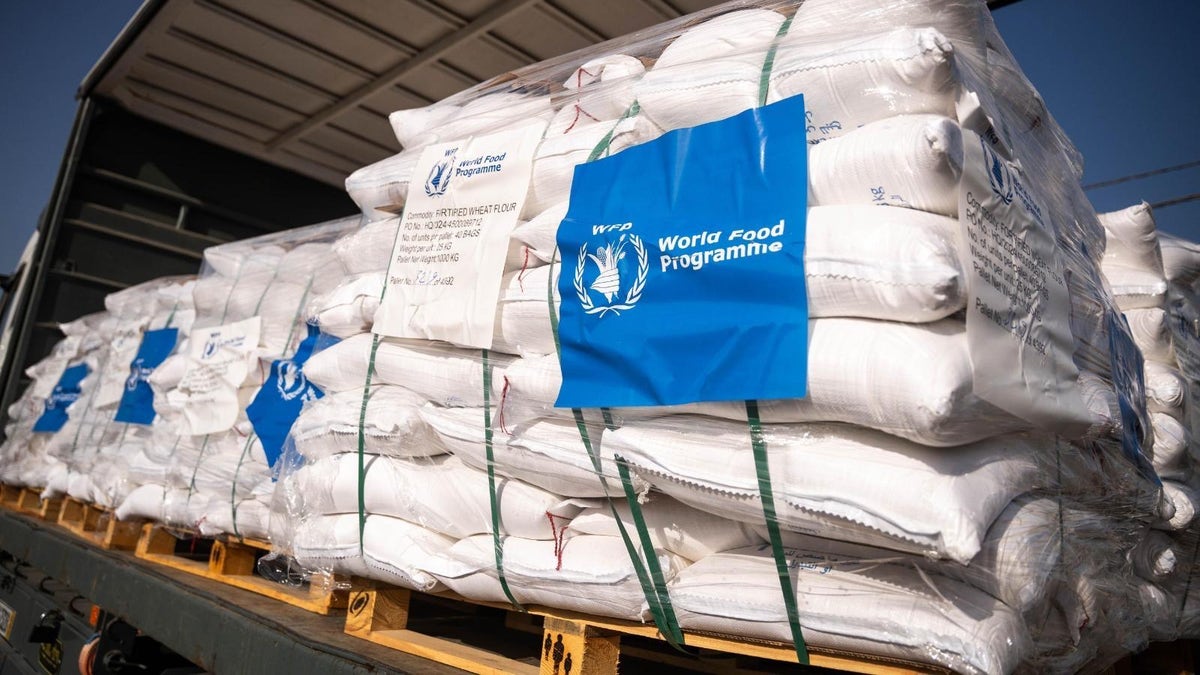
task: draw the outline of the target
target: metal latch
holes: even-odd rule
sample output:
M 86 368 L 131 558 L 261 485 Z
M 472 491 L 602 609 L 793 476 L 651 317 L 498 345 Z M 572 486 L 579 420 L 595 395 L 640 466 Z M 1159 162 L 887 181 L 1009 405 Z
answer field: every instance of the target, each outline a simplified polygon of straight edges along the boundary
M 29 642 L 39 644 L 53 643 L 58 639 L 62 623 L 64 619 L 62 612 L 56 609 L 51 609 L 42 613 L 36 624 L 32 627 L 29 639 Z

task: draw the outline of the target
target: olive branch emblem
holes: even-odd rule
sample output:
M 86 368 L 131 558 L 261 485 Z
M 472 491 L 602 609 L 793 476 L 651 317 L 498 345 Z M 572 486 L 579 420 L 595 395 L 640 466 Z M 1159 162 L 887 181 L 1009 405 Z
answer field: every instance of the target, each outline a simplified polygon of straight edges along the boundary
M 603 316 L 611 311 L 618 315 L 622 311 L 634 308 L 642 295 L 648 275 L 649 263 L 647 252 L 641 239 L 634 234 L 622 235 L 617 242 L 598 248 L 596 254 L 589 254 L 586 242 L 581 246 L 574 275 L 574 287 L 583 309 L 588 314 L 599 314 Z M 617 264 L 624 256 L 625 244 L 631 245 L 637 257 L 637 273 L 633 282 L 629 287 L 622 301 L 612 305 L 613 298 L 619 296 L 620 280 Z M 594 262 L 601 273 L 591 285 L 591 289 L 603 294 L 611 304 L 597 306 L 588 293 L 583 280 L 583 271 L 589 257 Z

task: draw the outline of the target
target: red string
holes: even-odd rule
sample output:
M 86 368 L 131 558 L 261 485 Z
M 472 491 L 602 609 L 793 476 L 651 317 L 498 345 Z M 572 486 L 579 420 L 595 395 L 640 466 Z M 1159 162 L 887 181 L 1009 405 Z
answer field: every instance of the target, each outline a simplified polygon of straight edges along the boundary
M 557 528 L 554 518 L 558 517 L 547 511 L 546 515 L 550 523 L 552 531 L 552 538 L 554 542 L 554 554 L 556 558 L 556 571 L 561 571 L 563 560 L 565 532 L 566 528 Z
M 510 386 L 510 382 L 506 375 L 502 378 L 504 379 L 504 384 L 499 405 L 499 413 L 496 420 L 497 425 L 498 425 L 503 433 L 510 434 L 510 432 L 506 427 L 504 420 L 504 413 L 506 397 Z
M 528 268 L 529 256 L 530 250 L 528 246 L 523 246 L 523 252 L 524 254 L 522 267 L 517 278 L 521 292 L 524 293 L 525 289 L 523 283 L 523 277 Z

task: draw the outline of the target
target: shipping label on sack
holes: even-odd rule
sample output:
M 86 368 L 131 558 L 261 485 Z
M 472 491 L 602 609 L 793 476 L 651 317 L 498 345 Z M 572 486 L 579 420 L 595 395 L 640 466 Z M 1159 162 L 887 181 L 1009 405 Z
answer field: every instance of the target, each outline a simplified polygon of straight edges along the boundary
M 272 363 L 270 374 L 246 411 L 255 432 L 259 437 L 270 466 L 274 467 L 293 424 L 298 417 L 305 403 L 323 398 L 324 393 L 306 379 L 302 368 L 316 348 L 321 337 L 336 343 L 336 339 L 322 335 L 315 325 L 307 325 L 308 333 L 291 358 L 276 360 Z
M 196 329 L 191 332 L 185 372 L 177 388 L 168 394 L 169 403 L 182 410 L 185 426 L 181 431 L 184 435 L 201 435 L 230 430 L 236 422 L 240 408 L 238 391 L 248 374 L 260 339 L 261 317 L 256 317 L 218 327 Z
M 100 375 L 97 392 L 91 405 L 96 408 L 103 408 L 119 403 L 126 389 L 127 379 L 124 366 L 134 359 L 142 339 L 142 331 L 147 322 L 143 321 L 133 325 L 127 325 L 113 336 L 109 346 L 110 353 Z
M 1087 431 L 1091 417 L 1079 392 L 1078 371 L 1072 358 L 1075 347 L 1070 325 L 1071 303 L 1064 269 L 1055 244 L 1050 216 L 1024 184 L 1018 167 L 1002 158 L 978 134 L 963 130 L 964 166 L 959 198 L 959 213 L 968 290 L 967 331 L 975 395 L 1040 427 L 1073 438 Z
M 50 393 L 44 401 L 44 411 L 33 426 L 33 432 L 57 432 L 68 422 L 68 408 L 78 400 L 81 394 L 81 383 L 88 376 L 90 369 L 86 363 L 81 363 L 67 367 Z
M 563 383 L 555 405 L 562 407 L 646 406 L 711 401 L 802 397 L 806 394 L 808 318 L 803 260 L 807 201 L 807 151 L 803 97 L 798 96 L 712 123 L 671 132 L 656 140 L 576 168 L 568 213 L 557 232 L 562 268 L 558 283 L 561 302 L 559 330 Z
M 529 186 L 534 155 L 546 125 L 539 121 L 515 130 L 426 147 L 418 161 L 394 245 L 381 304 L 375 318 L 373 332 L 390 337 L 442 340 L 465 347 L 490 348 L 503 270 L 511 235 L 523 207 Z
M 125 382 L 124 391 L 114 420 L 118 422 L 147 425 L 152 423 L 156 415 L 153 405 L 153 392 L 148 380 L 154 371 L 174 350 L 178 341 L 178 328 L 165 328 L 144 332 L 138 351 L 129 366 L 129 375 Z

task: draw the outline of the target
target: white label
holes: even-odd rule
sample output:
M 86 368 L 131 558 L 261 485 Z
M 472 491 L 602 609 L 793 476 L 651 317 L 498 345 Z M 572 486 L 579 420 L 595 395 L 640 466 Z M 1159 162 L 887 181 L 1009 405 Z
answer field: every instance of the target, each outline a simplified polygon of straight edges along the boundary
M 261 317 L 254 317 L 236 323 L 217 327 L 197 329 L 190 333 L 185 373 L 177 388 L 167 394 L 170 404 L 182 410 L 187 428 L 180 430 L 186 435 L 199 435 L 228 431 L 236 423 L 240 409 L 238 390 L 248 375 L 260 339 Z
M 132 326 L 126 326 L 113 338 L 104 368 L 100 374 L 99 385 L 92 408 L 104 408 L 117 405 L 123 396 L 130 373 L 130 364 L 136 356 L 140 344 L 145 321 Z
M 523 207 L 530 180 L 534 153 L 545 129 L 542 121 L 519 129 L 425 148 L 414 170 L 414 178 L 394 245 L 381 306 L 375 317 L 374 332 L 385 336 L 441 340 L 468 347 L 490 348 L 504 264 L 511 235 Z
M 1017 168 L 996 154 L 979 135 L 964 129 L 964 166 L 959 205 L 968 287 L 967 330 L 974 377 L 974 393 L 981 398 L 1040 427 L 1074 438 L 1086 431 L 1091 419 L 1078 389 L 1078 371 L 1072 359 L 1075 346 L 1070 324 L 1071 304 L 1062 266 L 1048 222 L 1049 217 L 1022 183 Z

